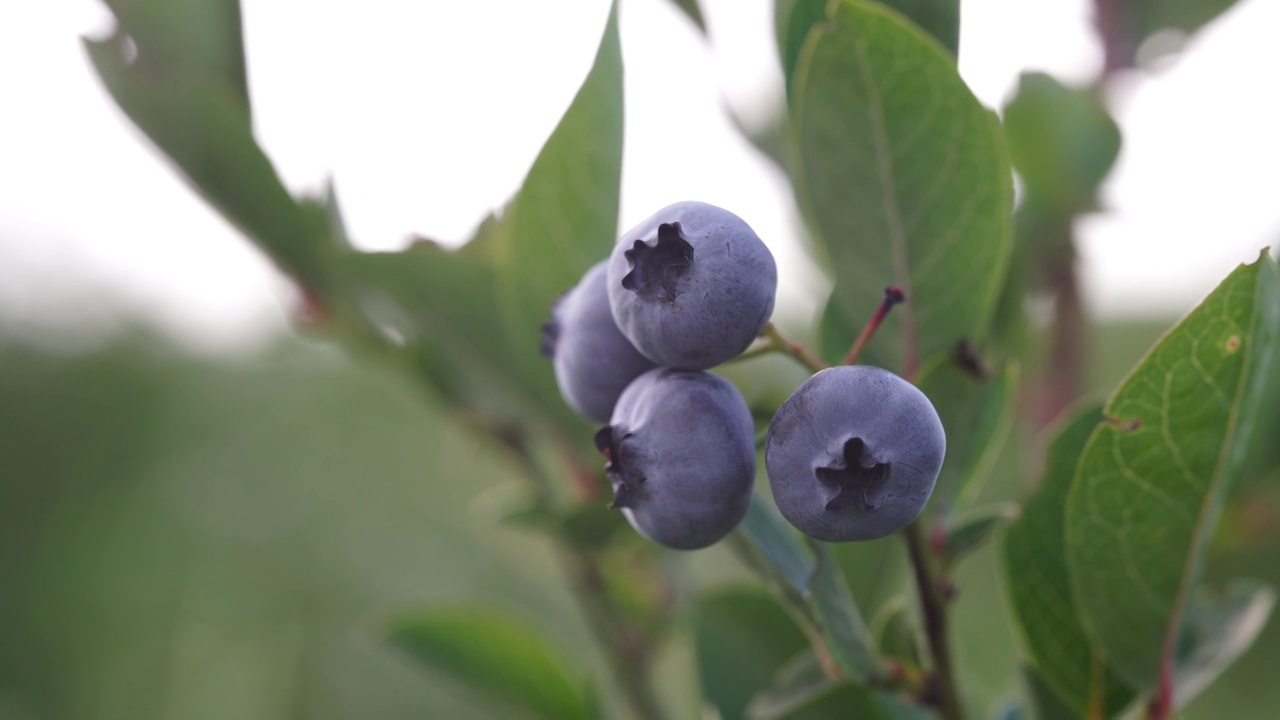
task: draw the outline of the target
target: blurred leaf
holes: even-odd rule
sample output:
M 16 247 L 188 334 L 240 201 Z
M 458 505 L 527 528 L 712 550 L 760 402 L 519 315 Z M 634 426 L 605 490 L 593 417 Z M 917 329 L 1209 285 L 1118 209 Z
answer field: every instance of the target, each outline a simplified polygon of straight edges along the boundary
M 1103 21 L 1108 66 L 1116 67 L 1133 67 L 1143 43 L 1162 30 L 1172 30 L 1191 35 L 1236 4 L 1235 0 L 1094 0 Z M 1171 43 L 1161 49 L 1165 54 L 1177 51 L 1178 45 Z
M 690 20 L 704 35 L 707 33 L 707 26 L 699 5 L 698 0 L 671 0 Z
M 1260 392 L 1276 360 L 1280 320 L 1280 285 L 1275 262 L 1264 254 L 1256 263 L 1240 266 L 1156 345 L 1109 400 L 1104 410 L 1106 420 L 1095 429 L 1081 456 L 1067 506 L 1067 558 L 1076 599 L 1087 629 L 1125 681 L 1139 689 L 1155 688 L 1166 663 L 1173 663 L 1176 639 L 1201 570 L 1203 550 L 1218 519 L 1225 494 L 1240 472 L 1260 406 L 1272 400 Z
M 942 558 L 944 567 L 953 568 L 959 561 L 987 543 L 996 534 L 1016 521 L 1021 514 L 1018 506 L 1011 503 L 1001 503 L 980 508 L 965 514 L 948 531 Z
M 877 612 L 879 608 L 901 590 L 907 579 L 909 565 L 905 543 L 889 542 L 853 542 L 832 544 L 828 545 L 837 562 L 858 607 L 870 614 Z
M 594 64 L 566 113 L 536 159 L 499 231 L 492 237 L 498 307 L 507 339 L 507 352 L 511 357 L 512 380 L 531 389 L 543 403 L 564 405 L 556 387 L 551 366 L 538 354 L 542 325 L 549 317 L 554 300 L 577 283 L 584 272 L 611 252 L 617 233 L 623 133 L 623 73 L 615 3 L 611 9 Z
M 896 283 L 907 293 L 907 301 L 892 313 L 864 354 L 866 363 L 896 370 L 923 360 L 955 347 L 962 338 L 980 342 L 986 332 L 1003 282 L 1011 246 L 1012 179 L 997 118 L 979 103 L 958 75 L 954 61 L 936 43 L 894 13 L 872 4 L 845 0 L 832 4 L 833 17 L 805 42 L 792 90 L 791 108 L 802 171 L 798 189 L 806 213 L 831 260 L 836 282 L 833 297 L 843 318 L 856 320 L 842 324 L 850 340 L 880 302 L 885 286 Z
M 823 633 L 832 657 L 850 679 L 861 682 L 881 676 L 882 671 L 871 643 L 869 633 L 829 545 L 810 541 L 808 550 L 779 516 L 754 495 L 739 536 L 748 542 L 735 544 L 746 562 L 772 582 L 782 598 Z
M 811 541 L 818 563 L 809 586 L 813 605 L 828 642 L 832 656 L 852 681 L 861 683 L 880 678 L 883 672 L 874 650 L 872 640 L 844 577 L 829 546 L 819 541 Z
M 1239 580 L 1233 583 L 1220 593 L 1201 593 L 1188 610 L 1175 661 L 1175 690 L 1177 707 L 1184 707 L 1214 681 L 1228 667 L 1249 649 L 1264 627 L 1276 603 L 1276 592 L 1270 587 L 1260 582 Z
M 757 493 L 753 493 L 741 530 L 751 542 L 754 547 L 792 588 L 803 595 L 807 595 L 810 580 L 816 568 L 816 562 L 812 554 L 791 529 L 777 516 Z
M 966 368 L 958 357 L 958 351 L 934 358 L 921 372 L 917 384 L 935 406 L 946 431 L 946 456 L 931 502 L 933 511 L 943 517 L 971 503 L 981 489 L 1007 439 L 1012 426 L 1020 379 L 1020 365 L 1011 359 L 996 375 L 988 377 L 984 368 Z
M 489 702 L 495 699 L 529 712 L 534 716 L 553 720 L 594 717 L 590 702 L 579 689 L 581 685 L 567 670 L 568 664 L 541 636 L 523 623 L 506 614 L 474 607 L 429 608 L 413 612 L 393 622 L 387 630 L 388 641 L 429 668 L 450 678 L 472 692 L 478 700 Z
M 775 29 L 778 51 L 789 96 L 792 90 L 795 76 L 802 49 L 811 29 L 825 19 L 827 0 L 775 0 Z
M 959 46 L 960 0 L 878 0 L 879 3 L 897 11 L 913 22 L 937 41 L 948 51 L 954 60 L 958 56 Z
M 120 30 L 132 40 L 137 53 L 137 62 L 150 70 L 190 79 L 202 79 L 211 84 L 221 84 L 229 88 L 244 115 L 249 118 L 250 109 L 241 25 L 239 0 L 103 0 L 118 21 Z
M 1046 452 L 1045 469 L 1039 490 L 1025 506 L 1021 517 L 1007 529 L 1003 544 L 1005 584 L 1026 663 L 1025 671 L 1042 718 L 1048 720 L 1064 716 L 1055 707 L 1066 707 L 1066 716 L 1078 718 L 1101 700 L 1109 717 L 1127 705 L 1135 697 L 1106 665 L 1103 655 L 1090 641 L 1081 624 L 1068 573 L 1064 508 L 1081 451 L 1103 415 L 1097 407 L 1079 413 L 1058 431 Z
M 770 597 L 754 590 L 743 588 L 716 592 L 703 596 L 697 608 L 694 640 L 699 678 L 705 698 L 717 708 L 722 718 L 732 720 L 743 717 L 748 703 L 759 688 L 766 686 L 777 671 L 789 658 L 808 647 L 807 639 L 787 613 Z
M 1095 208 L 1097 189 L 1110 170 L 1120 150 L 1121 137 L 1119 127 L 1094 91 L 1066 87 L 1051 76 L 1041 73 L 1022 73 L 1016 94 L 1006 106 L 1004 113 L 1005 130 L 1012 164 L 1026 185 L 1027 202 L 1036 206 L 1036 212 L 1056 217 L 1066 217 Z
M 794 712 L 811 704 L 818 698 L 840 685 L 826 675 L 813 652 L 806 648 L 779 668 L 768 686 L 753 696 L 746 710 L 746 716 L 755 720 L 773 720 L 790 716 Z
M 923 659 L 919 642 L 919 636 L 913 614 L 914 608 L 910 606 L 904 594 L 897 594 L 881 606 L 871 624 L 871 630 L 874 640 L 882 655 L 920 665 Z
M 747 709 L 746 717 L 756 720 L 842 720 L 849 718 L 872 720 L 926 720 L 935 716 L 923 708 L 906 704 L 888 693 L 834 681 L 825 675 L 812 652 L 804 651 L 790 660 L 779 669 L 769 685 L 755 695 Z
M 338 248 L 332 244 L 325 214 L 316 207 L 299 205 L 286 190 L 271 163 L 254 140 L 242 89 L 222 78 L 194 72 L 183 74 L 188 65 L 164 66 L 129 60 L 128 41 L 120 32 L 105 40 L 84 40 L 89 57 L 112 97 L 132 121 L 176 164 L 193 187 L 225 217 L 263 249 L 287 273 L 303 281 L 309 289 L 323 295 L 333 287 L 328 264 Z M 209 4 L 147 2 L 146 7 L 163 5 L 178 13 L 180 8 L 205 7 Z M 141 2 L 120 4 L 142 8 Z
M 1034 709 L 1034 714 L 1030 716 L 1038 720 L 1079 720 L 1084 717 L 1092 720 L 1096 716 L 1087 714 L 1090 710 L 1080 707 L 1073 708 L 1065 703 L 1035 666 L 1023 665 L 1020 668 L 1031 704 Z
M 523 359 L 513 352 L 503 334 L 494 272 L 489 264 L 424 243 L 407 250 L 393 253 L 353 253 L 343 257 L 336 267 L 364 316 L 393 344 L 403 344 L 412 370 L 421 374 L 447 402 L 467 413 L 466 417 L 487 431 L 501 434 L 513 431 L 513 423 L 520 422 L 520 426 L 562 431 L 567 438 L 579 438 L 584 446 L 589 444 L 587 434 L 574 432 L 585 424 L 563 401 L 549 402 L 536 395 L 533 389 L 515 380 L 516 365 Z
M 619 530 L 628 525 L 621 513 L 609 509 L 601 503 L 577 506 L 565 511 L 560 521 L 560 533 L 566 541 L 585 551 L 598 550 L 605 547 Z

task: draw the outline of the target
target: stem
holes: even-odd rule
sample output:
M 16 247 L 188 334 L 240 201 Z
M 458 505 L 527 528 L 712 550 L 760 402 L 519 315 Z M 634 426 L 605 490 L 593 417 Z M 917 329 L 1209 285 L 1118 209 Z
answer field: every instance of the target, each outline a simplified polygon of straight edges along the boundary
M 814 373 L 818 372 L 829 367 L 826 363 L 801 344 L 790 340 L 784 336 L 772 322 L 767 322 L 761 332 L 761 336 L 766 338 L 769 342 L 769 346 L 776 351 L 787 353 Z
M 1082 296 L 1077 275 L 1071 230 L 1068 225 L 1061 230 L 1064 236 L 1059 244 L 1059 250 L 1050 254 L 1043 269 L 1046 285 L 1055 298 L 1053 319 L 1049 339 L 1050 347 L 1037 420 L 1040 427 L 1046 427 L 1077 399 L 1083 392 L 1087 344 Z
M 555 538 L 557 556 L 570 578 L 572 591 L 587 617 L 591 629 L 609 664 L 615 681 L 633 716 L 640 720 L 662 720 L 665 715 L 650 682 L 651 643 L 644 633 L 619 610 L 605 587 L 598 559 L 587 551 Z M 551 482 L 536 459 L 522 443 L 513 447 L 525 475 L 531 483 L 539 503 L 548 503 L 551 491 Z
M 907 545 L 921 606 L 928 647 L 932 658 L 938 693 L 937 705 L 943 720 L 963 720 L 964 716 L 958 693 L 950 654 L 945 599 L 939 579 L 935 574 L 920 521 L 916 520 L 909 524 L 903 531 Z
M 845 365 L 854 365 L 864 348 L 888 314 L 892 307 L 905 301 L 906 297 L 903 291 L 897 285 L 891 285 L 885 288 L 884 297 L 874 314 L 861 330 L 842 362 Z
M 572 588 L 588 619 L 592 630 L 603 649 L 614 678 L 634 718 L 641 720 L 661 720 L 665 715 L 650 683 L 651 649 L 648 639 L 634 629 L 615 607 L 602 582 L 600 567 L 593 557 L 562 547 L 561 559 L 569 570 Z
M 1147 707 L 1147 720 L 1167 720 L 1172 717 L 1175 706 L 1175 700 L 1174 696 L 1172 662 L 1170 658 L 1166 657 L 1162 665 L 1159 686 L 1156 693 L 1149 701 Z

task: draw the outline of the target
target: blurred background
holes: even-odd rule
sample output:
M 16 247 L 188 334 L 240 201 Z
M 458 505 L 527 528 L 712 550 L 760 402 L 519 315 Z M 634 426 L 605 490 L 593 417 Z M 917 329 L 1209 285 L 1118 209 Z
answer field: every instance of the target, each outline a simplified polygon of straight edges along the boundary
M 496 520 L 511 469 L 463 431 L 431 396 L 398 372 L 354 359 L 294 327 L 300 299 L 263 256 L 192 192 L 113 104 L 87 62 L 79 36 L 108 34 L 112 18 L 97 1 L 0 5 L 0 89 L 5 100 L 0 129 L 0 718 L 325 718 L 492 717 L 370 640 L 361 628 L 380 609 L 409 598 L 475 598 L 514 611 L 561 640 L 583 672 L 598 664 L 548 548 Z M 608 2 L 367 3 L 242 0 L 256 135 L 293 191 L 316 191 L 332 178 L 356 245 L 391 250 L 422 236 L 455 246 L 512 194 L 588 71 L 608 9 Z M 1189 38 L 1164 33 L 1106 88 L 1124 142 L 1094 211 L 1074 225 L 1092 347 L 1086 386 L 1100 398 L 1163 331 L 1232 269 L 1280 237 L 1280 104 L 1271 88 L 1280 65 L 1280 2 L 1242 0 Z M 667 0 L 623 0 L 621 28 L 626 75 L 626 126 L 621 223 L 624 229 L 668 202 L 697 198 L 734 209 L 755 227 L 777 255 L 783 278 L 778 315 L 807 323 L 825 299 L 826 281 L 805 254 L 787 180 L 734 127 L 765 128 L 784 91 L 773 46 L 772 3 L 761 0 L 704 0 L 707 39 Z M 1082 85 L 1098 76 L 1104 64 L 1089 0 L 964 0 L 959 70 L 986 105 L 1003 108 L 1027 69 Z M 992 604 L 1001 603 L 991 551 L 964 567 L 957 622 L 970 692 L 994 708 L 1012 693 L 1011 637 Z M 1226 518 L 1211 573 L 1279 578 L 1276 483 L 1246 486 Z M 1272 662 L 1280 662 L 1280 631 L 1272 624 L 1254 649 L 1190 710 L 1190 717 L 1269 717 L 1257 708 L 1280 707 Z M 688 643 L 676 632 L 663 649 L 662 674 L 678 717 L 692 717 L 696 687 Z M 678 575 L 699 586 L 749 578 L 726 551 L 713 549 L 673 560 Z M 1015 464 L 985 490 L 992 499 L 1021 497 L 1023 490 Z

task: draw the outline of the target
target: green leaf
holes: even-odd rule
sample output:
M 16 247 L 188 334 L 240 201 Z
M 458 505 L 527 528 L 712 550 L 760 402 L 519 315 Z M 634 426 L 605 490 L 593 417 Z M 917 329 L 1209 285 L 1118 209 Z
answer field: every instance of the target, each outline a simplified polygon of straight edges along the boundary
M 757 720 L 844 720 L 850 717 L 868 720 L 926 720 L 934 717 L 932 713 L 922 708 L 906 704 L 897 698 L 881 691 L 835 681 L 825 675 L 813 652 L 805 651 L 790 660 L 777 671 L 770 685 L 755 695 L 747 709 L 746 717 Z
M 1064 510 L 1079 455 L 1103 415 L 1097 407 L 1081 412 L 1058 430 L 1047 451 L 1044 475 L 1038 492 L 1025 506 L 1021 517 L 1007 529 L 1003 544 L 1005 585 L 1029 673 L 1033 674 L 1029 681 L 1044 719 L 1064 716 L 1050 708 L 1061 705 L 1068 709 L 1067 716 L 1079 718 L 1101 701 L 1108 717 L 1126 706 L 1135 697 L 1107 666 L 1100 650 L 1090 642 L 1081 624 L 1068 573 Z
M 503 327 L 494 269 L 485 261 L 422 243 L 408 250 L 390 253 L 355 253 L 342 257 L 335 267 L 362 312 L 394 343 L 404 344 L 413 370 L 423 375 L 448 402 L 467 411 L 473 420 L 496 427 L 519 418 L 536 421 L 553 428 L 579 428 L 583 422 L 562 401 L 546 402 L 525 385 L 515 380 L 517 363 L 522 361 L 501 331 Z
M 935 406 L 946 431 L 947 453 L 931 502 L 933 511 L 944 518 L 956 510 L 972 503 L 980 491 L 1003 447 L 1012 427 L 1020 379 L 1020 367 L 1016 361 L 1008 361 L 996 375 L 988 376 L 985 369 L 964 368 L 954 353 L 937 357 L 922 370 L 917 385 Z
M 250 106 L 242 36 L 239 0 L 103 0 L 118 20 L 120 30 L 133 41 L 139 64 L 191 79 L 198 78 L 227 87 L 247 118 Z
M 1083 718 L 1095 719 L 1097 715 L 1088 715 L 1086 709 L 1070 706 L 1064 702 L 1043 675 L 1034 666 L 1024 665 L 1019 668 L 1034 711 L 1032 716 L 1036 720 L 1079 720 Z
M 730 720 L 743 717 L 748 703 L 760 688 L 766 686 L 787 660 L 808 647 L 807 639 L 784 609 L 768 596 L 749 588 L 717 591 L 702 598 L 696 613 L 694 642 L 698 672 L 704 697 L 717 708 L 721 717 Z
M 923 664 L 923 649 L 920 645 L 921 636 L 917 624 L 914 605 L 910 604 L 904 594 L 896 594 L 881 606 L 872 621 L 870 628 L 878 648 L 884 656 L 891 657 L 919 666 Z
M 576 283 L 587 269 L 606 257 L 616 241 L 623 137 L 623 73 L 615 3 L 610 13 L 594 64 L 566 113 L 536 159 L 498 233 L 492 238 L 496 288 L 515 382 L 532 389 L 543 402 L 563 405 L 549 364 L 538 355 L 542 326 L 556 298 Z
M 1012 163 L 1025 184 L 1027 198 L 1025 202 L 1036 206 L 1035 212 L 1053 217 L 1066 217 L 1095 208 L 1097 189 L 1110 170 L 1120 150 L 1121 136 L 1118 126 L 1095 91 L 1067 87 L 1052 77 L 1042 73 L 1023 73 L 1015 95 L 1004 110 L 1004 124 Z
M 775 0 L 775 28 L 778 52 L 782 66 L 784 78 L 789 95 L 792 88 L 802 49 L 811 29 L 825 19 L 827 0 Z
M 823 635 L 832 657 L 850 679 L 861 682 L 881 677 L 883 673 L 864 622 L 830 546 L 810 541 L 807 549 L 785 522 L 760 499 L 754 496 L 739 533 L 732 535 L 731 546 L 748 565 L 766 578 L 783 600 Z
M 897 11 L 909 19 L 939 42 L 949 52 L 953 59 L 958 56 L 959 46 L 960 0 L 878 0 L 879 3 Z
M 851 680 L 861 683 L 882 678 L 883 670 L 875 654 L 870 634 L 830 547 L 819 541 L 811 541 L 818 564 L 809 585 L 811 600 L 820 624 L 827 639 L 832 656 Z
M 1208 686 L 1252 645 L 1264 627 L 1276 603 L 1276 593 L 1271 587 L 1256 581 L 1237 580 L 1218 593 L 1201 592 L 1189 609 L 1175 660 L 1175 705 L 1180 708 L 1184 707 Z
M 390 623 L 386 631 L 388 641 L 427 667 L 454 680 L 484 702 L 497 700 L 537 717 L 551 719 L 595 717 L 590 702 L 581 690 L 582 683 L 571 674 L 564 659 L 532 628 L 504 613 L 469 606 L 427 608 L 410 613 Z
M 944 567 L 953 568 L 959 561 L 982 546 L 1001 530 L 1006 528 L 1018 519 L 1021 513 L 1019 507 L 1011 503 L 1001 503 L 980 508 L 966 514 L 957 520 L 947 533 L 945 546 L 942 557 Z
M 129 60 L 126 36 L 118 32 L 104 41 L 84 40 L 89 57 L 111 95 L 132 121 L 175 163 L 192 186 L 228 220 L 264 250 L 287 273 L 300 280 L 323 298 L 333 286 L 329 264 L 339 248 L 331 242 L 326 214 L 318 208 L 297 203 L 285 188 L 271 163 L 253 139 L 247 103 L 241 89 L 224 77 L 190 70 L 188 63 L 169 66 Z M 169 3 L 174 10 L 196 6 L 189 3 Z M 121 7 L 144 7 L 139 3 L 120 3 Z
M 835 276 L 833 303 L 838 306 L 845 336 L 850 340 L 880 302 L 886 285 L 897 284 L 906 292 L 908 301 L 894 310 L 864 354 L 867 363 L 912 374 L 918 362 L 954 348 L 964 338 L 980 344 L 993 314 L 1011 250 L 1012 179 L 998 119 L 980 104 L 961 79 L 947 51 L 896 13 L 870 3 L 842 0 L 831 4 L 832 17 L 811 32 L 800 55 L 791 100 L 792 120 L 800 161 L 799 196 L 816 237 L 829 256 Z
M 1202 568 L 1203 552 L 1219 516 L 1225 494 L 1239 474 L 1260 407 L 1271 400 L 1260 391 L 1276 361 L 1280 319 L 1280 285 L 1274 260 L 1264 254 L 1256 263 L 1241 266 L 1157 344 L 1117 390 L 1104 409 L 1106 420 L 1094 430 L 1079 460 L 1067 508 L 1067 558 L 1076 599 L 1086 627 L 1118 673 L 1135 688 L 1153 689 L 1176 654 L 1176 641 Z
M 793 590 L 807 596 L 810 579 L 816 568 L 816 562 L 811 552 L 758 494 L 753 494 L 741 529 L 753 546 L 768 562 Z
M 753 720 L 773 720 L 790 716 L 794 713 L 809 706 L 819 698 L 837 688 L 840 684 L 826 675 L 813 652 L 807 648 L 779 668 L 768 686 L 752 696 L 745 715 Z

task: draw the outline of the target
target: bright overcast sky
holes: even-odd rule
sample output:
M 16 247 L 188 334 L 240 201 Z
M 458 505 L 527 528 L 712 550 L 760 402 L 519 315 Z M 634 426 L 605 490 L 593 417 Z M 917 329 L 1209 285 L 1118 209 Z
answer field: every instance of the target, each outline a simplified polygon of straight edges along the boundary
M 258 135 L 291 189 L 312 190 L 333 175 L 355 241 L 369 249 L 399 248 L 414 233 L 461 243 L 481 217 L 510 197 L 588 70 L 608 8 L 605 0 L 450 2 L 243 0 L 250 80 Z M 120 312 L 142 315 L 200 347 L 261 337 L 281 326 L 290 292 L 262 257 L 186 188 L 108 99 L 85 59 L 77 36 L 106 31 L 110 17 L 95 0 L 0 5 L 0 26 L 9 30 L 0 50 L 0 282 L 0 324 L 59 324 L 82 332 Z M 1280 99 L 1273 90 L 1280 54 L 1272 34 L 1280 24 L 1280 1 L 1247 0 L 1200 34 L 1175 65 L 1119 88 L 1114 107 L 1125 133 L 1123 153 L 1104 192 L 1108 213 L 1084 219 L 1079 225 L 1085 286 L 1095 313 L 1119 315 L 1184 312 L 1233 267 L 1280 237 Z M 701 198 L 744 215 L 773 249 L 785 278 L 781 312 L 811 312 L 812 273 L 794 246 L 794 206 L 784 181 L 745 144 L 719 110 L 726 101 L 750 120 L 781 94 L 773 48 L 769 0 L 703 0 L 713 33 L 709 45 L 664 0 L 622 0 L 621 26 L 626 74 L 626 142 L 621 223 L 624 229 L 670 201 Z M 1047 70 L 1067 81 L 1084 82 L 1096 75 L 1100 54 L 1090 31 L 1089 0 L 964 0 L 960 71 L 985 104 L 1001 106 L 1023 69 Z

